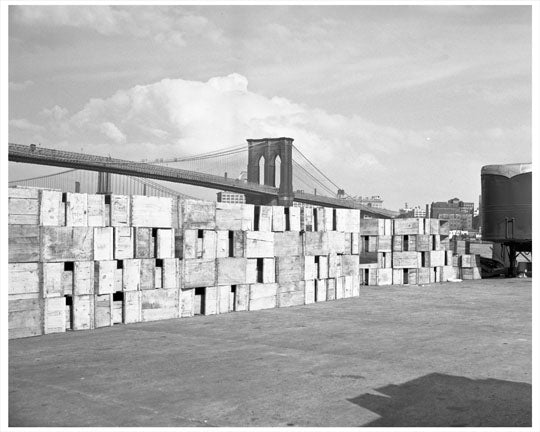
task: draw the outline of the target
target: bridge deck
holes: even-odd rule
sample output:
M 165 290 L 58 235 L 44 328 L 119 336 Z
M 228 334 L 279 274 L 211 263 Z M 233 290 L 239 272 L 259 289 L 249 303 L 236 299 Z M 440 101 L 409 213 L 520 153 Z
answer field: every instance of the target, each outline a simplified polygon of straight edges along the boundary
M 279 188 L 227 178 L 215 175 L 139 162 L 74 152 L 64 151 L 40 147 L 9 143 L 9 160 L 15 162 L 57 166 L 100 172 L 107 172 L 130 176 L 148 178 L 170 182 L 187 184 L 215 189 L 247 194 L 277 197 Z M 343 208 L 356 208 L 374 217 L 388 218 L 393 216 L 393 212 L 383 209 L 377 209 L 355 203 L 353 201 L 299 192 L 294 192 L 294 201 L 320 206 Z

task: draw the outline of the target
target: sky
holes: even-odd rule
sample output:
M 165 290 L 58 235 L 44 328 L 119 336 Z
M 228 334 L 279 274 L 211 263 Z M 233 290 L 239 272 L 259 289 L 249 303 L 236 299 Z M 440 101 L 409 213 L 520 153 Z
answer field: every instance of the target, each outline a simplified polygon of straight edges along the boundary
M 136 160 L 194 154 L 243 144 L 247 138 L 289 136 L 300 151 L 350 195 L 380 195 L 386 208 L 395 210 L 457 197 L 478 204 L 481 166 L 531 161 L 531 7 L 526 5 L 499 6 L 365 6 L 224 6 L 9 6 L 9 141 Z M 9 180 L 19 179 L 63 169 L 33 166 L 30 175 L 28 165 L 9 163 Z

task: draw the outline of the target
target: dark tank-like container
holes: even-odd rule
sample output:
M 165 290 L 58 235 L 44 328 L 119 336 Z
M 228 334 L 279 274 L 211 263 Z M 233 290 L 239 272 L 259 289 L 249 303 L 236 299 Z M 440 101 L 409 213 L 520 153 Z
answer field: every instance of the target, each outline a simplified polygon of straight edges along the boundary
M 481 171 L 481 179 L 482 201 L 481 211 L 482 239 L 499 243 L 512 244 L 519 250 L 529 250 L 532 242 L 532 163 L 518 163 L 517 164 L 491 165 L 484 166 Z

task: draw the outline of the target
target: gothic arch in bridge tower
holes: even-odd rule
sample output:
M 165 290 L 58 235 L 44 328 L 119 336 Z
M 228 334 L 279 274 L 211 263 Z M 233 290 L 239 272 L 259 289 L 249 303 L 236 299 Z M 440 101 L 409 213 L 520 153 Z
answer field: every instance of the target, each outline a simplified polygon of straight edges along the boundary
M 292 138 L 282 137 L 279 138 L 248 139 L 248 182 L 260 183 L 261 175 L 264 179 L 264 185 L 276 187 L 279 184 L 278 200 L 273 199 L 269 202 L 256 195 L 246 195 L 246 201 L 251 204 L 292 206 L 294 198 L 292 180 Z M 277 163 L 279 166 L 279 177 L 276 173 Z M 259 163 L 264 159 L 264 165 Z

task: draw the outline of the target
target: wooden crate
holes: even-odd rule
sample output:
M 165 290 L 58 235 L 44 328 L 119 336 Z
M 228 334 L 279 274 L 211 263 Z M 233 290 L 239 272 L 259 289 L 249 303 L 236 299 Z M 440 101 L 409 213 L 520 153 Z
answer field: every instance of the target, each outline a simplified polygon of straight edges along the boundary
M 277 302 L 278 284 L 250 284 L 249 287 L 249 311 L 266 309 L 273 308 L 277 307 Z
M 360 219 L 360 210 L 352 209 L 336 209 L 335 215 L 336 219 L 335 223 L 337 231 L 353 233 L 359 233 L 361 224 Z
M 142 310 L 141 298 L 142 292 L 140 291 L 127 291 L 123 293 L 123 297 L 122 310 L 123 323 L 127 324 L 141 322 L 142 318 L 141 314 Z
M 356 255 L 341 255 L 341 276 L 353 276 L 358 275 L 359 271 L 359 257 Z
M 414 285 L 418 284 L 418 268 L 409 268 L 407 269 L 403 269 L 403 283 L 407 285 Z
M 303 280 L 304 274 L 304 257 L 300 256 L 291 256 L 289 257 L 278 257 L 275 259 L 276 267 L 276 281 L 279 285 L 298 281 Z
M 41 261 L 46 262 L 84 261 L 90 261 L 94 259 L 94 228 L 90 227 L 41 227 L 41 242 L 40 247 Z
M 32 298 L 19 299 L 18 296 L 10 295 L 8 298 L 8 335 L 9 339 L 20 338 L 39 335 L 43 334 L 43 301 L 37 294 Z
M 94 241 L 93 246 L 93 259 L 97 261 L 102 260 L 111 260 L 115 258 L 114 227 L 94 227 L 93 230 Z M 127 227 L 121 227 L 126 229 L 131 230 L 131 228 Z
M 135 241 L 134 248 L 134 258 L 155 258 L 156 240 L 155 235 L 157 235 L 157 230 L 150 228 L 138 227 L 135 228 L 134 237 Z
M 463 254 L 460 258 L 460 267 L 463 268 L 471 268 L 480 267 L 480 257 L 479 255 L 467 254 Z
M 204 259 L 216 259 L 217 241 L 217 231 L 203 230 L 202 245 L 198 245 L 198 249 L 200 246 L 200 257 Z M 197 255 L 199 256 L 199 252 Z
M 72 330 L 88 330 L 94 328 L 94 295 L 74 295 L 72 298 L 73 303 L 72 312 Z
M 113 228 L 114 232 L 114 259 L 119 260 L 131 259 L 134 258 L 135 250 L 134 252 L 135 243 L 134 232 L 133 228 L 129 227 L 118 226 Z M 174 248 L 174 242 L 173 245 Z
M 122 262 L 123 267 L 122 270 L 122 291 L 136 291 L 140 289 L 141 271 L 141 259 L 127 259 Z
M 131 213 L 131 225 L 135 227 L 171 228 L 172 228 L 173 203 L 172 198 L 166 197 L 144 196 L 133 195 L 131 198 L 131 205 L 130 209 Z
M 379 252 L 392 252 L 392 236 L 388 235 L 381 235 L 376 237 L 377 242 L 376 243 L 376 251 Z
M 175 256 L 174 229 L 156 229 L 156 258 L 174 258 Z M 214 241 L 212 247 L 212 258 L 215 258 L 215 239 L 217 233 L 213 232 Z M 204 251 L 204 242 L 203 244 L 203 253 Z
M 376 253 L 378 250 L 378 236 L 374 235 L 367 236 L 363 235 L 359 238 L 360 244 L 360 254 L 365 253 Z
M 329 252 L 328 232 L 321 232 L 316 231 L 312 232 L 303 232 L 303 251 L 305 255 L 327 255 Z
M 360 274 L 356 275 L 354 275 L 350 278 L 352 278 L 352 297 L 359 297 L 360 295 Z
M 350 253 L 350 242 L 349 245 L 349 250 L 347 250 L 346 233 L 339 232 L 335 231 L 327 231 L 328 241 L 328 253 L 336 253 L 341 254 Z
M 310 304 L 315 303 L 315 280 L 307 280 L 306 282 L 305 280 L 304 304 Z
M 87 194 L 83 193 L 75 193 L 67 192 L 63 194 L 63 200 L 65 203 L 65 218 L 67 227 L 88 227 L 88 217 Z
M 110 226 L 131 226 L 131 220 L 130 207 L 131 197 L 129 196 L 112 194 L 112 195 L 105 195 L 106 212 L 108 205 L 109 215 L 106 219 L 108 219 Z
M 42 294 L 44 298 L 51 297 L 60 297 L 65 295 L 64 290 L 63 276 L 64 276 L 65 263 L 42 263 L 42 274 L 43 282 Z M 36 292 L 39 292 L 39 284 Z
M 189 200 L 183 200 L 182 205 L 182 225 L 184 229 L 199 229 L 216 230 L 216 203 L 197 200 Z
M 318 267 L 315 262 L 315 257 L 313 256 L 305 255 L 307 256 L 303 256 L 303 265 L 304 273 L 302 279 L 305 280 L 313 280 L 317 278 L 318 274 Z
M 231 285 L 224 285 L 216 287 L 216 291 L 217 301 L 216 314 L 221 314 L 228 313 L 234 310 L 230 310 L 231 304 L 231 295 L 233 294 L 232 290 Z M 232 305 L 234 309 L 234 301 Z
M 102 295 L 94 295 L 94 328 L 98 328 L 105 327 L 113 325 L 113 294 L 104 294 Z
M 236 286 L 235 307 L 235 311 L 248 311 L 249 309 L 250 285 L 245 284 L 241 284 Z
M 221 203 L 216 203 L 215 218 L 215 230 L 221 230 L 242 231 L 253 230 L 254 224 L 254 206 L 250 204 L 237 204 Z
M 257 231 L 269 232 L 272 231 L 272 223 L 273 206 L 264 206 L 254 206 L 254 230 Z
M 392 285 L 393 281 L 393 269 L 391 268 L 378 268 L 376 274 L 376 279 L 377 277 L 376 284 L 378 286 L 383 286 Z
M 404 270 L 402 269 L 392 269 L 392 284 L 395 285 L 403 285 L 404 281 L 403 278 L 403 274 Z
M 40 193 L 40 210 L 39 224 L 43 226 L 61 226 L 65 225 L 65 203 L 62 202 L 62 191 L 42 189 Z
M 286 224 L 284 207 L 280 206 L 273 206 L 272 209 L 272 231 L 277 232 L 282 232 L 286 230 Z
M 445 251 L 431 251 L 427 252 L 422 252 L 422 253 L 425 258 L 426 259 L 423 259 L 425 268 L 426 267 L 438 267 L 443 266 L 445 265 L 446 255 Z
M 40 263 L 10 263 L 8 266 L 8 295 L 29 295 L 33 297 L 41 295 L 42 273 L 42 268 Z
M 168 319 L 177 318 L 179 317 L 179 289 L 155 289 L 141 291 L 141 321 L 145 322 Z
M 341 256 L 340 256 L 335 253 L 330 253 L 328 256 L 328 274 L 329 278 L 334 278 L 342 276 L 342 267 L 341 269 L 342 263 Z
M 378 252 L 377 255 L 377 259 L 378 267 L 385 269 L 390 268 L 392 268 L 392 253 L 390 252 Z
M 418 278 L 417 280 L 417 284 L 421 285 L 428 284 L 430 283 L 431 277 L 431 268 L 428 268 L 422 267 L 417 269 Z
M 274 257 L 274 232 L 266 232 L 246 231 L 244 238 L 244 247 L 245 257 L 250 258 L 269 258 Z
M 454 279 L 459 277 L 459 272 L 456 271 L 457 268 L 452 266 L 453 265 L 446 265 L 441 268 L 441 282 L 445 282 L 451 279 Z
M 203 313 L 205 315 L 214 315 L 218 313 L 218 309 L 219 305 L 218 304 L 219 300 L 218 295 L 218 287 L 213 286 L 211 287 L 206 287 L 205 290 L 204 310 Z
M 288 231 L 299 232 L 301 229 L 301 215 L 300 217 L 301 212 L 299 207 L 285 207 L 286 224 L 286 228 Z
M 303 251 L 303 237 L 301 233 L 292 231 L 290 232 L 278 232 L 274 233 L 274 253 L 276 257 L 287 256 L 291 256 L 302 255 Z
M 66 300 L 64 296 L 58 297 L 45 298 L 43 301 L 44 310 L 43 311 L 43 334 L 60 333 L 66 331 Z
M 32 225 L 10 225 L 8 227 L 8 259 L 10 263 L 36 262 L 40 261 L 40 227 Z
M 112 294 L 115 290 L 115 276 L 117 268 L 117 261 L 113 260 L 108 261 L 94 261 L 94 293 L 97 295 L 108 294 Z
M 181 318 L 194 316 L 195 298 L 195 289 L 183 289 L 179 291 L 179 304 L 180 310 L 179 315 Z
M 326 286 L 327 290 L 326 293 L 326 297 L 327 301 L 335 300 L 336 298 L 336 279 L 334 278 L 330 278 L 326 280 Z
M 232 257 L 234 253 L 233 249 L 234 233 L 231 231 L 224 230 L 216 231 L 216 250 L 215 257 L 218 258 Z
M 358 233 L 351 233 L 351 254 L 359 255 L 361 247 L 360 245 L 360 241 L 361 235 Z
M 87 194 L 87 222 L 88 226 L 101 227 L 106 226 L 107 224 L 105 201 L 105 196 L 101 194 Z
M 183 271 L 184 281 L 183 288 L 190 288 L 214 286 L 216 285 L 215 281 L 216 277 L 216 260 L 212 259 L 186 259 L 183 260 L 184 266 L 184 273 Z
M 429 234 L 418 234 L 420 235 L 416 235 L 416 251 L 423 252 L 431 251 L 437 249 L 434 249 L 434 236 L 433 236 Z
M 73 289 L 72 293 L 74 296 L 87 295 L 94 295 L 95 283 L 95 263 L 92 261 L 78 261 L 74 263 L 73 276 Z M 66 292 L 64 288 L 64 294 L 68 294 Z M 55 263 L 48 265 L 57 265 Z
M 227 286 L 246 283 L 246 272 L 248 259 L 244 258 L 225 257 L 216 259 L 216 285 L 220 286 L 224 285 Z
M 305 281 L 297 281 L 293 282 L 285 283 L 279 285 L 277 296 L 277 307 L 285 307 L 303 305 L 305 300 Z
M 313 208 L 301 207 L 300 210 L 300 230 L 304 232 L 309 232 L 314 231 L 314 215 Z
M 336 277 L 335 280 L 335 299 L 337 300 L 345 298 L 345 294 L 344 277 Z
M 146 259 L 140 259 L 140 271 L 139 290 L 151 290 L 156 289 L 156 260 L 152 258 Z
M 323 255 L 319 256 L 315 256 L 315 263 L 317 267 L 317 279 L 327 279 L 329 276 L 329 259 L 327 255 Z
M 394 252 L 392 255 L 392 268 L 414 268 L 419 267 L 420 261 L 420 253 L 415 251 L 410 251 L 406 252 Z
M 39 189 L 17 188 L 10 187 L 8 190 L 8 224 L 25 225 L 39 225 L 40 219 L 40 202 Z
M 179 259 L 175 258 L 165 258 L 156 261 L 161 261 L 162 282 L 162 288 L 169 289 L 175 288 L 179 289 L 181 285 L 181 268 Z M 156 264 L 156 269 L 158 268 Z
M 315 301 L 318 302 L 322 302 L 327 300 L 327 279 L 318 279 L 316 280 L 315 281 Z
M 421 218 L 405 218 L 399 219 L 393 219 L 393 235 L 411 235 L 424 234 L 424 220 Z
M 482 279 L 481 276 L 480 269 L 476 267 L 463 268 L 463 267 L 460 269 L 461 279 L 466 280 L 477 280 Z
M 360 221 L 360 234 L 363 236 L 393 235 L 392 226 L 392 219 L 366 219 L 362 218 Z
M 344 276 L 341 278 L 342 280 L 343 298 L 349 298 L 353 297 L 353 280 L 354 280 L 353 276 Z

